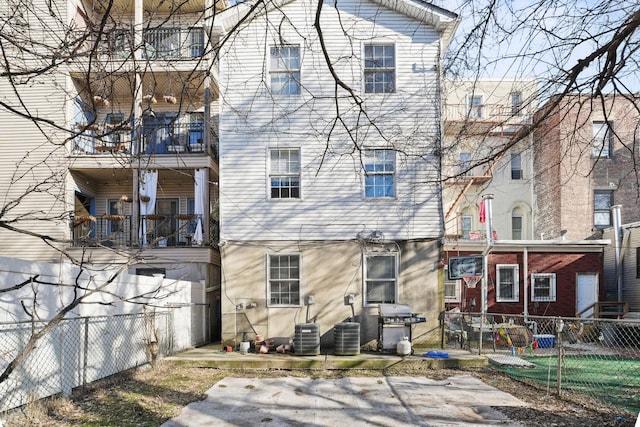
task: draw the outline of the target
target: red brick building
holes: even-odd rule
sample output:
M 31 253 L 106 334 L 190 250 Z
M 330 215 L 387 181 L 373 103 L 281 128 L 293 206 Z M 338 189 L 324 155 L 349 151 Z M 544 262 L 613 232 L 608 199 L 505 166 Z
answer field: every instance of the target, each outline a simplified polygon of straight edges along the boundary
M 603 300 L 603 275 L 604 249 L 610 241 L 594 240 L 570 241 L 563 240 L 531 241 L 497 240 L 489 253 L 487 263 L 487 313 L 519 314 L 573 317 L 595 302 Z M 482 281 L 474 288 L 468 288 L 463 280 L 448 280 L 445 273 L 445 303 L 447 311 L 458 306 L 462 311 L 481 312 Z M 449 258 L 461 256 L 482 254 L 487 242 L 482 241 L 472 242 L 456 242 L 456 247 L 448 244 L 443 265 L 446 270 Z M 590 314 L 588 309 L 582 316 Z
M 566 239 L 601 239 L 603 229 L 612 225 L 610 206 L 622 205 L 622 223 L 640 221 L 640 200 L 638 196 L 638 185 L 639 179 L 637 167 L 640 161 L 639 127 L 640 115 L 638 95 L 607 95 L 600 97 L 569 95 L 559 100 L 553 97 L 534 116 L 533 148 L 534 190 L 534 239 L 556 239 L 563 233 Z

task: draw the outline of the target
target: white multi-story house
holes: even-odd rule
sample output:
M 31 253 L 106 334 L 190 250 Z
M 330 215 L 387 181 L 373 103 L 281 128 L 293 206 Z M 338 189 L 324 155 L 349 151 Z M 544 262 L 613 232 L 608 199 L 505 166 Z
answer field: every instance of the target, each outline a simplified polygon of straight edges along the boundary
M 322 345 L 332 345 L 334 325 L 352 317 L 352 309 L 361 325 L 361 340 L 364 344 L 378 337 L 378 306 L 382 303 L 405 304 L 428 320 L 413 327 L 413 341 L 437 341 L 438 314 L 442 309 L 442 294 L 438 276 L 443 228 L 440 177 L 441 117 L 440 60 L 457 25 L 457 15 L 423 1 L 348 1 L 331 4 L 299 0 L 241 4 L 216 16 L 214 27 L 225 41 L 220 47 L 218 74 L 220 93 L 220 240 L 222 263 L 222 339 L 237 342 L 245 333 L 273 337 L 293 336 L 295 325 L 311 322 L 319 324 Z M 346 305 L 352 296 L 353 308 Z
M 493 227 L 499 239 L 518 240 L 533 239 L 533 215 L 534 211 L 533 182 L 534 176 L 531 137 L 524 133 L 530 125 L 536 106 L 536 82 L 531 79 L 471 79 L 467 80 L 446 80 L 445 85 L 445 140 L 443 154 L 443 175 L 444 181 L 443 200 L 445 216 L 446 234 L 453 239 L 475 239 L 484 238 L 484 227 L 479 221 L 479 207 L 483 194 L 493 194 Z
M 217 89 L 210 72 L 215 54 L 209 30 L 215 10 L 223 8 L 225 3 L 200 0 L 181 2 L 160 2 L 149 0 L 59 0 L 26 2 L 8 1 L 0 5 L 3 33 L 11 42 L 5 46 L 4 78 L 0 79 L 0 115 L 1 185 L 3 189 L 2 222 L 24 232 L 0 229 L 0 254 L 35 261 L 69 261 L 93 268 L 118 268 L 133 274 L 157 274 L 198 284 L 200 293 L 192 298 L 203 314 L 207 304 L 214 304 L 220 263 L 217 245 Z

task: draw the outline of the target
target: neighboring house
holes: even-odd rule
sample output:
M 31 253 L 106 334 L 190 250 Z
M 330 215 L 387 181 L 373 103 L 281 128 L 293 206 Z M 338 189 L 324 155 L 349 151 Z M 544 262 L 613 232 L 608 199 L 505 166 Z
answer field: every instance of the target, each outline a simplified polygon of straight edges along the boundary
M 479 205 L 483 194 L 494 194 L 493 208 L 494 228 L 499 239 L 520 240 L 533 240 L 533 220 L 535 211 L 533 197 L 533 177 L 531 140 L 526 133 L 536 107 L 536 82 L 531 79 L 475 79 L 471 80 L 445 80 L 445 90 L 443 168 L 444 187 L 443 194 L 446 234 L 448 241 L 464 240 L 484 238 L 484 228 L 478 221 Z
M 209 77 L 213 54 L 204 23 L 215 13 L 206 0 L 186 2 L 177 6 L 174 2 L 74 0 L 48 2 L 48 13 L 36 16 L 37 5 L 30 9 L 20 2 L 5 2 L 3 12 L 24 20 L 24 26 L 37 40 L 56 46 L 56 38 L 61 41 L 60 52 L 75 51 L 74 56 L 62 66 L 28 79 L 0 80 L 1 101 L 38 114 L 43 120 L 35 123 L 3 110 L 0 115 L 3 173 L 0 177 L 7 196 L 2 203 L 27 195 L 2 216 L 4 221 L 22 217 L 19 227 L 60 240 L 49 245 L 34 237 L 4 230 L 0 231 L 0 254 L 36 261 L 67 260 L 66 254 L 90 268 L 121 268 L 128 273 L 148 275 L 161 274 L 168 278 L 207 284 L 192 296 L 194 305 L 214 305 L 220 282 L 216 211 L 218 173 L 217 156 L 217 88 Z M 29 62 L 29 51 L 15 52 L 14 71 L 29 66 L 37 67 L 38 61 Z M 21 105 L 14 95 L 14 90 L 21 95 Z M 36 50 L 45 51 L 43 44 Z
M 318 322 L 324 347 L 333 345 L 333 326 L 351 318 L 351 308 L 345 305 L 345 296 L 352 295 L 363 344 L 378 337 L 378 304 L 383 303 L 406 304 L 428 320 L 414 327 L 413 341 L 438 340 L 438 313 L 443 309 L 438 277 L 442 230 L 440 174 L 440 60 L 457 25 L 457 15 L 425 2 L 409 0 L 341 2 L 322 6 L 318 27 L 314 27 L 318 5 L 309 1 L 295 0 L 263 4 L 243 19 L 250 6 L 243 3 L 216 16 L 216 29 L 222 33 L 237 27 L 221 49 L 218 76 L 220 84 L 220 187 L 223 340 L 231 342 L 256 334 L 268 337 L 292 337 L 297 323 Z
M 568 95 L 561 99 L 553 97 L 536 113 L 535 122 L 539 122 L 534 131 L 534 157 L 536 206 L 538 211 L 535 220 L 535 238 L 552 239 L 564 234 L 567 239 L 601 238 L 603 228 L 612 226 L 611 208 L 614 204 L 622 206 L 621 215 L 623 223 L 630 223 L 640 220 L 640 207 L 638 203 L 637 165 L 639 160 L 638 145 L 638 126 L 640 115 L 637 108 L 638 97 L 631 95 L 606 95 L 599 97 Z
M 522 314 L 536 316 L 563 316 L 574 317 L 584 310 L 580 317 L 589 317 L 593 312 L 592 304 L 604 300 L 604 283 L 603 272 L 604 252 L 610 241 L 594 240 L 571 241 L 565 240 L 496 240 L 488 256 L 487 312 L 501 314 Z M 470 289 L 466 285 L 464 280 L 447 280 L 447 275 L 445 270 L 445 302 L 447 311 L 458 306 L 462 311 L 477 313 L 481 311 L 481 297 L 482 281 Z M 449 257 L 476 255 L 482 254 L 486 246 L 486 241 L 468 241 L 451 248 L 447 251 L 444 264 L 448 265 Z

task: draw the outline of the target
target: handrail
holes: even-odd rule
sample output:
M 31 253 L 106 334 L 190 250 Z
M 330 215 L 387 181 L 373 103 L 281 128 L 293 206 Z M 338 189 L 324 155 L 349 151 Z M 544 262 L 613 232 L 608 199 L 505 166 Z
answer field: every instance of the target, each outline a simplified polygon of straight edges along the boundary
M 581 311 L 576 313 L 576 317 L 581 318 L 584 313 L 590 310 L 593 310 L 592 314 L 585 318 L 598 318 L 609 317 L 614 316 L 619 319 L 625 316 L 628 312 L 628 303 L 623 301 L 614 301 L 610 302 L 596 302 L 586 307 Z M 614 310 L 603 310 L 603 308 L 608 308 L 614 307 Z

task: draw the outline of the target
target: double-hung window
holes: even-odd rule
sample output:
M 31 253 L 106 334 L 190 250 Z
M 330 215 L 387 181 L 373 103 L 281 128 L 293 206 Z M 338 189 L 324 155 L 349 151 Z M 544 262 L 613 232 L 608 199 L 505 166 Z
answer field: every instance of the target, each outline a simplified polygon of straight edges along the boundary
M 459 174 L 467 176 L 473 176 L 473 171 L 471 167 L 471 153 L 465 152 L 460 152 L 459 155 Z
M 368 44 L 364 46 L 364 77 L 365 93 L 391 93 L 395 92 L 395 46 L 387 44 Z
M 610 122 L 602 121 L 593 121 L 593 150 L 592 157 L 607 158 L 610 157 L 613 135 Z
M 300 150 L 296 148 L 294 149 L 270 149 L 270 199 L 300 199 Z
M 377 149 L 368 149 L 364 151 L 365 192 L 365 197 L 370 198 L 388 198 L 395 197 L 395 153 L 393 150 Z
M 396 303 L 397 289 L 397 254 L 368 254 L 365 261 L 366 305 L 385 303 Z
M 268 255 L 268 281 L 269 301 L 270 305 L 300 305 L 300 255 Z
M 532 293 L 531 300 L 535 302 L 551 302 L 556 301 L 556 273 L 544 273 L 546 274 L 537 273 L 535 274 L 531 274 L 531 281 Z
M 513 240 L 522 240 L 523 236 L 523 216 L 522 212 L 520 208 L 513 208 L 511 216 L 511 232 Z
M 522 158 L 520 153 L 512 153 L 510 162 L 511 166 L 511 180 L 522 180 L 523 178 L 522 162 Z
M 597 227 L 606 227 L 611 225 L 611 207 L 613 204 L 613 191 L 607 190 L 594 190 L 594 225 Z
M 496 267 L 496 302 L 519 302 L 519 269 L 518 265 L 497 264 Z
M 444 301 L 451 303 L 460 302 L 461 284 L 461 280 L 455 280 L 447 279 L 445 274 L 444 287 Z
M 511 112 L 512 116 L 521 116 L 522 114 L 522 97 L 520 92 L 513 92 L 510 94 L 511 98 Z
M 468 95 L 469 117 L 472 119 L 480 119 L 484 118 L 484 114 L 483 95 Z
M 282 46 L 270 46 L 270 65 L 269 69 L 270 73 L 271 89 L 272 93 L 278 95 L 297 95 L 301 94 L 300 73 L 301 64 L 300 57 L 300 47 L 296 45 L 286 45 Z
M 463 239 L 470 239 L 470 236 L 472 231 L 472 227 L 473 219 L 471 215 L 467 215 L 463 214 L 461 217 L 461 234 Z

